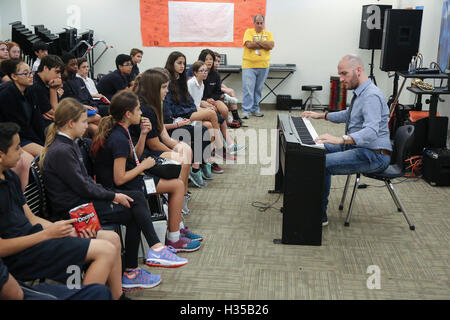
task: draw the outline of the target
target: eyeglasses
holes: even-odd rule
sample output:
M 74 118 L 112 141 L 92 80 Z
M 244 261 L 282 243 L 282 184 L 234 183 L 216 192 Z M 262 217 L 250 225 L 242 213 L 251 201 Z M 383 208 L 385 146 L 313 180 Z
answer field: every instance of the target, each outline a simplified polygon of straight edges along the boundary
M 197 71 L 200 73 L 206 73 L 209 71 L 207 69 L 201 70 L 201 69 Z
M 16 73 L 15 74 L 15 75 L 20 76 L 27 76 L 27 77 L 34 74 L 32 73 L 34 72 L 29 71 L 28 72 Z
M 122 66 L 128 67 L 133 65 L 131 64 L 124 64 Z

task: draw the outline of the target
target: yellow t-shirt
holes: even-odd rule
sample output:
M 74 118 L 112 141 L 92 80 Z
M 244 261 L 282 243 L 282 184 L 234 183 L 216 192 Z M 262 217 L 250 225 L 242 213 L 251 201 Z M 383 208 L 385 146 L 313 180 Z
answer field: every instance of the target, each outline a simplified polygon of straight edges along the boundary
M 251 29 L 247 29 L 244 35 L 243 42 L 244 48 L 242 69 L 251 68 L 268 68 L 270 63 L 271 50 L 259 49 L 248 49 L 245 45 L 245 41 L 274 41 L 271 32 L 264 30 L 260 33 L 257 33 L 254 28 L 249 28 Z

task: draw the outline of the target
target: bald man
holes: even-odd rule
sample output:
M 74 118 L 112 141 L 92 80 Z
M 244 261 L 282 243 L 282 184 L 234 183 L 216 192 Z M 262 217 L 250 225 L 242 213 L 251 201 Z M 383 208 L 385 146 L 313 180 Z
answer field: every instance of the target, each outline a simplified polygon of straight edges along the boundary
M 342 111 L 331 113 L 319 113 L 308 111 L 301 114 L 303 118 L 324 119 L 336 123 L 346 123 L 344 135 L 338 137 L 328 134 L 319 135 L 315 141 L 319 143 L 324 143 L 326 151 L 325 187 L 323 201 L 323 209 L 322 226 L 328 225 L 327 211 L 328 199 L 331 183 L 331 175 L 346 175 L 358 173 L 367 173 L 383 171 L 389 165 L 392 146 L 390 141 L 388 124 L 389 118 L 389 111 L 384 94 L 374 85 L 365 72 L 361 58 L 353 54 L 348 54 L 341 59 L 338 65 L 338 72 L 341 80 L 349 90 L 354 90 L 350 107 Z

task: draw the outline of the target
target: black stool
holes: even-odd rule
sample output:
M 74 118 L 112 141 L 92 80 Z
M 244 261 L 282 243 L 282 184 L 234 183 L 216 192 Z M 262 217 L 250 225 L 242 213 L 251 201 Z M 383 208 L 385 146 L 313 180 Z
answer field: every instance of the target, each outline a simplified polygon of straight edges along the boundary
M 319 106 L 323 106 L 322 105 L 318 99 L 313 95 L 314 91 L 320 91 L 322 90 L 322 86 L 320 85 L 304 85 L 306 86 L 302 86 L 302 91 L 310 91 L 310 94 L 305 102 L 303 108 L 304 106 L 305 111 L 308 110 L 308 105 L 309 107 L 309 109 L 312 110 L 313 108 L 313 100 L 314 100 L 319 103 L 318 104 Z M 309 101 L 309 105 L 308 103 Z

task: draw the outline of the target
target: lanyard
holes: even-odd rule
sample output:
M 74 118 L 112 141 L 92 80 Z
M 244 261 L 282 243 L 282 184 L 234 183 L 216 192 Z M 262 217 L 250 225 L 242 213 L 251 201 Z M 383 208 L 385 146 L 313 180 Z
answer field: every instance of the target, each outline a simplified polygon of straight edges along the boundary
M 127 134 L 129 139 L 129 144 L 132 152 L 134 156 L 137 167 L 140 163 L 140 162 L 137 156 L 134 145 L 133 144 L 129 131 L 124 125 L 119 122 L 117 122 L 119 125 L 123 127 Z

